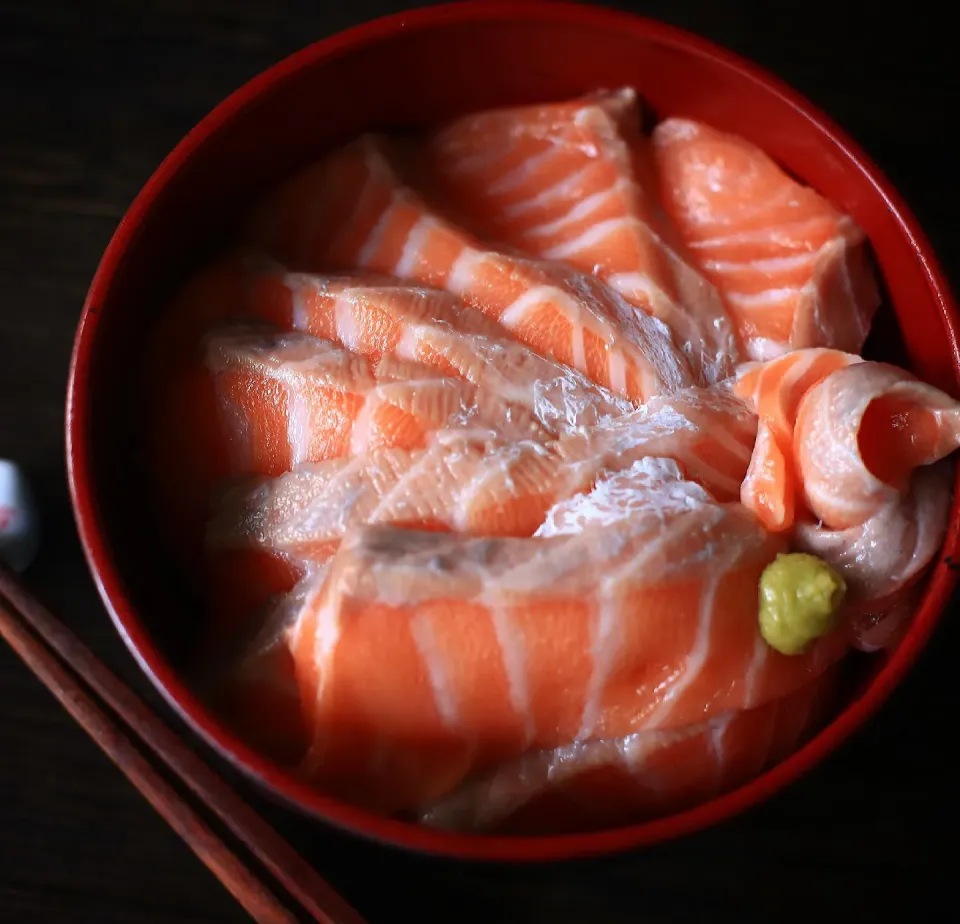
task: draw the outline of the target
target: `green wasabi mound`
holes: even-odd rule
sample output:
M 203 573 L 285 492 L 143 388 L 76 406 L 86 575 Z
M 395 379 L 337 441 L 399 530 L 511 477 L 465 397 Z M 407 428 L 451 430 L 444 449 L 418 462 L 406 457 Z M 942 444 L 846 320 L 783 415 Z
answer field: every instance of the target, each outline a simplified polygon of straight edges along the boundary
M 813 641 L 825 635 L 834 627 L 836 615 L 844 599 L 846 586 L 842 578 L 822 560 L 809 553 L 780 554 L 762 573 L 759 585 L 759 624 L 762 637 L 774 649 L 785 655 L 798 655 L 807 650 Z

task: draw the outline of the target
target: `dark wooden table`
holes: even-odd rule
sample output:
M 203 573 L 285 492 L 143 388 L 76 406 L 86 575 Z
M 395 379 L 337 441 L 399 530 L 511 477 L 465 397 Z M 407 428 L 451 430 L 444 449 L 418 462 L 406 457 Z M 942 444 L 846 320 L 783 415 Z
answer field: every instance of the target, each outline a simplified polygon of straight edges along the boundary
M 81 557 L 67 497 L 63 457 L 62 406 L 70 344 L 85 289 L 120 216 L 159 161 L 202 115 L 244 81 L 292 51 L 350 24 L 402 7 L 388 0 L 137 0 L 0 0 L 0 454 L 27 465 L 42 500 L 48 539 L 31 584 L 120 674 L 151 695 L 105 616 Z M 960 703 L 954 658 L 960 638 L 953 611 L 926 657 L 879 718 L 804 782 L 743 818 L 674 844 L 609 861 L 572 865 L 559 871 L 447 865 L 365 845 L 271 809 L 271 817 L 375 924 L 415 914 L 422 920 L 571 922 L 830 921 L 846 908 L 876 920 L 894 920 L 942 902 L 954 910 L 955 863 L 947 864 L 938 831 L 958 808 L 956 767 L 947 763 Z M 238 907 L 9 651 L 0 646 L 0 922 L 238 922 L 246 919 Z M 619 3 L 699 32 L 775 70 L 846 126 L 884 168 L 917 212 L 949 269 L 960 264 L 960 204 L 955 147 L 945 141 L 960 106 L 953 33 L 926 0 L 915 0 L 895 15 L 847 13 L 844 0 L 721 1 Z

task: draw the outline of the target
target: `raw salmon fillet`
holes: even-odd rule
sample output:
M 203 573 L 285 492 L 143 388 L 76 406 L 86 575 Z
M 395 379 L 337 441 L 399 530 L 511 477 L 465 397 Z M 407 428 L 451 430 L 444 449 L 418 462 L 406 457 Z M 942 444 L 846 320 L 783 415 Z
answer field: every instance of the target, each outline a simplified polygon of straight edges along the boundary
M 760 527 L 737 505 L 717 505 L 698 486 L 688 482 L 689 496 L 665 503 L 662 491 L 650 491 L 646 508 L 637 503 L 632 516 L 610 523 L 602 514 L 578 533 L 531 539 L 479 538 L 373 527 L 350 532 L 298 617 L 291 639 L 311 745 L 300 772 L 326 791 L 388 812 L 415 807 L 443 797 L 471 773 L 534 749 L 557 748 L 575 741 L 623 737 L 643 730 L 677 728 L 784 696 L 817 677 L 846 650 L 846 640 L 837 634 L 823 638 L 805 655 L 787 658 L 770 649 L 759 636 L 757 586 L 761 571 L 785 545 Z
M 217 331 L 208 338 L 207 362 L 227 425 L 235 462 L 229 474 L 278 474 L 302 463 L 360 454 L 382 448 L 418 449 L 425 447 L 432 432 L 450 429 L 477 431 L 507 440 L 546 439 L 547 434 L 525 407 L 511 404 L 506 396 L 477 388 L 464 380 L 438 375 L 430 366 L 384 357 L 377 362 L 304 334 L 277 334 L 242 330 Z
M 537 352 L 577 369 L 595 382 L 636 402 L 692 384 L 690 368 L 663 325 L 635 309 L 619 295 L 594 278 L 558 263 L 539 262 L 496 251 L 430 209 L 398 176 L 387 140 L 366 135 L 289 180 L 256 210 L 247 227 L 245 241 L 289 265 L 312 271 L 367 269 L 450 291 L 485 313 Z
M 631 304 L 665 323 L 703 384 L 712 384 L 730 375 L 738 357 L 732 329 L 718 292 L 694 267 L 662 208 L 649 140 L 640 134 L 640 113 L 635 90 L 626 88 L 559 103 L 484 111 L 458 119 L 429 138 L 426 145 L 427 184 L 477 236 L 543 259 L 563 261 L 585 273 L 598 275 Z
M 231 549 L 258 549 L 278 551 L 308 560 L 325 561 L 350 529 L 366 524 L 379 523 L 492 536 L 530 536 L 541 526 L 553 505 L 591 488 L 602 473 L 627 469 L 641 459 L 657 455 L 677 462 L 684 473 L 723 501 L 736 499 L 748 464 L 756 430 L 756 419 L 735 396 L 712 390 L 693 389 L 656 399 L 631 414 L 549 443 L 485 444 L 444 433 L 428 448 L 417 452 L 388 450 L 301 468 L 275 479 L 257 479 L 241 483 L 225 494 L 207 529 L 209 554 Z
M 553 434 L 588 426 L 632 409 L 631 403 L 596 385 L 580 372 L 536 353 L 513 339 L 500 324 L 445 291 L 415 286 L 391 277 L 373 275 L 321 276 L 290 271 L 274 261 L 246 253 L 234 253 L 194 275 L 162 317 L 151 337 L 151 387 L 168 382 L 184 364 L 203 361 L 205 338 L 216 325 L 228 320 L 249 323 L 262 322 L 286 331 L 296 331 L 329 341 L 378 362 L 387 356 L 428 366 L 441 375 L 463 378 L 478 388 L 501 395 L 509 403 L 525 406 Z
M 205 339 L 203 362 L 185 363 L 170 373 L 154 410 L 150 437 L 155 480 L 167 503 L 174 529 L 194 534 L 215 486 L 239 475 L 278 475 L 298 464 L 361 454 L 380 448 L 423 448 L 432 432 L 454 428 L 477 431 L 506 440 L 547 437 L 529 408 L 509 402 L 509 397 L 439 373 L 431 367 L 386 356 L 375 362 L 303 333 L 283 334 L 248 328 L 215 328 Z
M 723 298 L 745 353 L 754 360 L 766 360 L 791 350 L 808 347 L 826 347 L 859 354 L 881 297 L 868 259 L 866 238 L 859 227 L 813 190 L 791 179 L 769 156 L 744 139 L 690 120 L 671 118 L 660 123 L 652 133 L 664 204 L 702 273 L 715 284 Z
M 577 742 L 551 750 L 531 751 L 467 782 L 445 798 L 419 812 L 418 820 L 431 828 L 529 836 L 618 827 L 686 809 L 737 787 L 792 753 L 819 723 L 834 691 L 835 668 L 823 676 L 788 695 L 752 709 L 729 712 L 710 720 L 675 729 L 639 732 L 622 738 Z

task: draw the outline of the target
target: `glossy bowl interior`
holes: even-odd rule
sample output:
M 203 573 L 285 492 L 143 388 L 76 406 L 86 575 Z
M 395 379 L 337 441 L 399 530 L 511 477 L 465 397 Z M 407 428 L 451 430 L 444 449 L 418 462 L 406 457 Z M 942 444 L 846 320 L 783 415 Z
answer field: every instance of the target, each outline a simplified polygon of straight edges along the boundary
M 241 743 L 206 709 L 186 679 L 192 631 L 202 617 L 177 583 L 164 549 L 154 545 L 137 447 L 135 392 L 130 388 L 146 326 L 188 272 L 207 258 L 252 199 L 286 174 L 361 131 L 425 126 L 474 109 L 570 97 L 603 87 L 634 85 L 658 115 L 685 115 L 746 136 L 854 217 L 871 238 L 889 302 L 871 337 L 871 354 L 909 365 L 923 378 L 956 395 L 958 391 L 957 313 L 926 239 L 896 193 L 859 149 L 810 104 L 753 65 L 688 34 L 629 15 L 559 3 L 480 3 L 434 7 L 377 21 L 316 44 L 274 67 L 232 95 L 187 136 L 151 178 L 121 223 L 92 282 L 77 335 L 67 411 L 68 461 L 74 507 L 91 569 L 121 635 L 153 683 L 200 735 L 273 794 L 304 812 L 391 844 L 453 856 L 507 860 L 539 860 L 609 852 L 655 842 L 717 822 L 770 795 L 817 763 L 877 709 L 925 645 L 954 587 L 955 575 L 941 559 L 935 568 L 910 631 L 893 654 L 873 657 L 868 675 L 830 725 L 793 756 L 742 788 L 691 810 L 649 823 L 589 834 L 527 838 L 481 837 L 437 832 L 371 815 L 312 791 Z M 957 557 L 959 511 L 955 503 L 942 558 Z

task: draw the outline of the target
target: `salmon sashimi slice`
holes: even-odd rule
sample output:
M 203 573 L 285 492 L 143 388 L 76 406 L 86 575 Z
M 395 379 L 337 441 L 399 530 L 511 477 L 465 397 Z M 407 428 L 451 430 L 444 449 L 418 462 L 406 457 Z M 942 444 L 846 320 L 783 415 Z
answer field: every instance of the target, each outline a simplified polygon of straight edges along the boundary
M 816 192 L 792 179 L 766 154 L 746 140 L 685 119 L 670 118 L 660 123 L 652 135 L 665 206 L 703 274 L 719 289 L 746 355 L 755 360 L 765 360 L 797 348 L 826 347 L 852 353 L 860 353 L 881 298 L 868 257 L 866 238 L 859 227 Z
M 529 836 L 616 827 L 679 811 L 738 787 L 794 751 L 820 723 L 831 704 L 836 668 L 792 693 L 753 709 L 732 711 L 709 720 L 676 729 L 638 732 L 623 738 L 576 742 L 551 750 L 530 751 L 466 783 L 445 798 L 418 813 L 418 821 L 432 828 Z
M 898 592 L 919 580 L 936 555 L 943 541 L 949 520 L 953 467 L 948 461 L 916 470 L 905 495 L 891 498 L 862 524 L 835 530 L 819 523 L 797 523 L 794 544 L 799 550 L 811 552 L 826 561 L 843 576 L 852 602 L 862 611 L 865 603 L 870 605 L 867 609 L 878 615 L 902 602 Z
M 229 474 L 277 474 L 305 462 L 313 462 L 385 448 L 419 449 L 426 445 L 430 433 L 453 428 L 481 432 L 507 440 L 546 439 L 547 435 L 525 407 L 511 405 L 506 396 L 478 389 L 462 379 L 439 376 L 431 367 L 386 356 L 376 362 L 305 334 L 275 334 L 237 329 L 217 331 L 208 338 L 207 368 L 211 371 L 228 426 L 237 464 Z
M 166 383 L 184 363 L 202 361 L 204 339 L 216 325 L 228 320 L 269 323 L 284 331 L 299 331 L 331 342 L 378 362 L 388 356 L 432 367 L 438 374 L 465 379 L 478 388 L 502 395 L 507 402 L 523 406 L 538 417 L 544 427 L 556 434 L 591 425 L 632 409 L 633 404 L 592 383 L 585 375 L 535 352 L 514 340 L 501 325 L 446 291 L 411 285 L 395 278 L 374 274 L 328 277 L 290 271 L 273 260 L 246 253 L 233 253 L 192 277 L 154 330 L 150 344 L 156 360 L 153 382 Z
M 431 210 L 398 176 L 387 140 L 367 135 L 340 149 L 288 181 L 256 209 L 246 229 L 245 241 L 289 265 L 312 271 L 367 269 L 450 291 L 502 324 L 513 336 L 540 353 L 575 368 L 595 382 L 637 402 L 693 383 L 689 366 L 662 323 L 634 310 L 621 296 L 592 277 L 558 263 L 538 262 L 491 250 L 479 240 Z
M 391 812 L 441 799 L 471 773 L 534 749 L 561 747 L 573 741 L 623 737 L 643 730 L 680 727 L 783 696 L 816 678 L 847 649 L 843 635 L 826 635 L 807 654 L 786 658 L 764 644 L 758 629 L 758 578 L 784 546 L 783 541 L 759 527 L 740 506 L 697 501 L 666 511 L 654 493 L 646 510 L 618 522 L 545 539 L 479 538 L 371 526 L 349 534 L 334 558 L 327 576 L 303 608 L 291 638 L 311 745 L 300 772 L 328 792 Z
M 358 354 L 377 358 L 386 355 L 426 365 L 444 374 L 464 379 L 478 388 L 502 396 L 504 400 L 529 409 L 545 428 L 556 435 L 590 426 L 633 409 L 628 401 L 597 385 L 580 372 L 537 353 L 513 339 L 498 323 L 444 291 L 418 287 L 387 278 L 325 277 L 300 273 L 285 273 L 281 283 L 290 290 L 295 327 L 345 345 Z
M 380 448 L 422 449 L 433 432 L 458 428 L 505 440 L 546 439 L 548 434 L 535 419 L 531 408 L 510 402 L 509 397 L 438 372 L 432 367 L 384 356 L 377 363 L 307 334 L 273 332 L 243 327 L 219 327 L 206 335 L 203 362 L 184 364 L 169 372 L 164 400 L 157 399 L 150 436 L 154 477 L 168 505 L 163 512 L 175 535 L 201 536 L 210 494 L 225 479 L 243 475 L 278 475 L 301 463 L 361 454 Z M 491 375 L 486 382 L 493 387 L 500 383 Z
M 582 465 L 593 458 L 594 471 L 616 472 L 628 468 L 638 460 L 648 457 L 663 457 L 677 462 L 684 477 L 701 485 L 720 501 L 731 501 L 738 498 L 756 438 L 757 418 L 743 402 L 725 386 L 711 389 L 691 388 L 672 395 L 655 398 L 633 413 L 605 421 L 588 431 L 564 437 L 557 441 L 558 451 L 564 459 Z
M 207 542 L 211 555 L 219 555 L 221 549 L 256 548 L 279 551 L 314 561 L 326 561 L 351 529 L 369 523 L 388 523 L 413 529 L 431 529 L 485 535 L 532 535 L 551 506 L 566 491 L 588 486 L 592 470 L 564 470 L 563 460 L 540 443 L 528 442 L 494 448 L 467 439 L 439 442 L 422 451 L 387 450 L 372 452 L 355 458 L 303 466 L 276 479 L 258 479 L 240 483 L 226 492 L 208 527 Z
M 840 530 L 861 525 L 889 504 L 898 502 L 909 488 L 911 473 L 918 467 L 931 465 L 952 453 L 960 444 L 960 403 L 937 389 L 920 381 L 903 369 L 880 363 L 860 362 L 836 370 L 808 391 L 799 404 L 794 435 L 794 453 L 807 509 L 829 529 Z
M 349 529 L 377 522 L 490 536 L 530 536 L 541 526 L 554 504 L 591 488 L 603 472 L 623 470 L 650 456 L 677 461 L 683 474 L 723 501 L 736 499 L 748 465 L 756 431 L 756 419 L 738 398 L 722 391 L 691 389 L 672 396 L 658 398 L 636 411 L 591 429 L 550 443 L 480 444 L 453 434 L 441 434 L 429 448 L 416 452 L 388 450 L 301 468 L 275 479 L 257 479 L 237 485 L 225 494 L 208 528 L 208 553 L 218 556 L 221 550 L 251 548 L 280 551 L 310 560 L 326 560 Z
M 793 456 L 794 425 L 800 403 L 807 391 L 839 368 L 862 361 L 861 357 L 835 350 L 814 348 L 795 351 L 766 362 L 743 363 L 738 369 L 733 388 L 758 415 L 758 434 L 749 469 L 741 490 L 741 501 L 770 530 L 779 531 L 791 529 L 795 520 L 800 486 Z
M 585 273 L 599 275 L 631 304 L 665 323 L 705 385 L 727 378 L 738 358 L 729 320 L 717 291 L 692 265 L 661 207 L 649 140 L 640 134 L 640 111 L 635 90 L 626 88 L 559 103 L 492 110 L 469 115 L 443 127 L 425 144 L 430 186 L 477 235 L 543 259 L 564 261 Z

